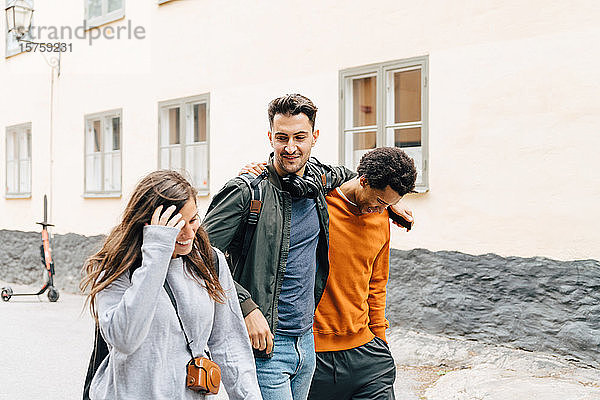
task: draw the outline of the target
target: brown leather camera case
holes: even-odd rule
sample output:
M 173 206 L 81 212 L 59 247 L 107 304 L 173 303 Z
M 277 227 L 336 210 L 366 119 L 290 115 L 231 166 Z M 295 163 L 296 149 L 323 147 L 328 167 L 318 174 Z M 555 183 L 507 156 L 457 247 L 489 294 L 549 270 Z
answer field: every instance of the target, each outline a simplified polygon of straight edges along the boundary
M 191 360 L 190 361 L 187 366 L 187 377 L 186 382 L 189 389 L 205 393 L 217 394 L 219 390 L 221 378 L 221 373 L 220 368 L 216 363 L 209 359 L 204 357 L 198 357 Z

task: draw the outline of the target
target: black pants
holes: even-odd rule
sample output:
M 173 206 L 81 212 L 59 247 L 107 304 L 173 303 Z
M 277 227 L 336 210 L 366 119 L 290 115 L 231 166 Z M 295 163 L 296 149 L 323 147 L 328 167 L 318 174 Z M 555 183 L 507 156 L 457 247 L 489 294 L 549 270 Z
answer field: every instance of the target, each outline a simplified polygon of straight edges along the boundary
M 396 373 L 395 364 L 388 346 L 382 339 L 375 337 L 373 340 L 361 346 L 348 350 L 316 353 L 316 368 L 313 378 L 308 398 L 310 400 L 385 400 L 394 399 L 393 390 L 393 385 Z

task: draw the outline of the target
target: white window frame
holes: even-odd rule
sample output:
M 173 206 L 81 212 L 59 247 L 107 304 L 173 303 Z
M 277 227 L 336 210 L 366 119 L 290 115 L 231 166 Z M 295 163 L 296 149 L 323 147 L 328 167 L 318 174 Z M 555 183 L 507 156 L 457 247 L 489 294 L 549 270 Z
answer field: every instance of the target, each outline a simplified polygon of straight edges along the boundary
M 123 158 L 122 146 L 123 140 L 123 126 L 122 109 L 116 109 L 85 115 L 84 120 L 84 147 L 83 151 L 84 159 L 84 198 L 96 198 L 121 197 L 122 191 L 122 180 Z M 102 137 L 101 150 L 99 154 L 101 160 L 100 169 L 100 178 L 101 186 L 100 190 L 88 190 L 88 184 L 87 180 L 88 170 L 88 165 L 87 160 L 88 156 L 87 147 L 89 138 L 88 133 L 88 123 L 97 120 L 101 120 Z M 119 188 L 115 190 L 106 189 L 107 178 L 105 178 L 106 166 L 105 164 L 107 156 L 115 156 L 119 156 Z M 119 134 L 119 150 L 108 149 L 104 149 L 105 142 L 104 135 L 110 132 L 112 135 L 112 119 L 118 117 L 120 125 Z
M 206 94 L 182 98 L 159 102 L 158 107 L 158 168 L 163 169 L 168 167 L 163 166 L 162 154 L 162 150 L 179 148 L 180 152 L 181 168 L 175 169 L 191 180 L 201 196 L 209 195 L 210 180 L 210 97 L 207 92 Z M 162 136 L 163 122 L 162 117 L 163 111 L 175 107 L 180 107 L 180 144 L 174 144 L 162 143 Z M 190 161 L 186 159 L 186 150 L 191 148 L 202 146 L 206 148 L 206 160 L 205 167 L 206 185 L 199 185 L 199 182 L 193 182 L 194 175 L 189 165 Z M 188 138 L 191 137 L 190 129 L 193 129 L 193 106 L 197 104 L 205 104 L 206 110 L 206 141 L 187 143 Z
M 29 122 L 27 123 L 10 126 L 6 128 L 5 157 L 5 198 L 31 198 L 32 174 L 32 124 Z M 30 139 L 26 140 L 28 148 L 28 157 L 24 159 L 20 158 L 20 142 L 19 138 L 24 135 L 28 135 Z M 16 191 L 9 191 L 8 183 L 9 175 L 16 168 L 17 182 L 18 187 Z M 13 146 L 16 146 L 16 153 L 18 154 L 17 159 L 9 160 L 9 136 L 15 136 Z M 27 166 L 28 172 L 23 171 L 23 163 Z M 24 177 L 26 183 L 22 185 Z M 12 162 L 12 167 L 8 164 Z
M 5 58 L 11 57 L 18 54 L 24 53 L 26 52 L 21 50 L 21 43 L 17 39 L 15 32 L 7 32 L 8 28 L 6 20 L 6 16 L 5 15 L 1 17 L 5 20 Z M 25 34 L 22 39 L 23 40 L 33 41 L 34 39 L 31 34 L 31 30 Z M 17 0 L 6 0 L 5 4 L 7 8 Z M 31 8 L 34 8 L 34 0 L 25 0 Z M 32 16 L 31 26 L 33 26 L 34 17 Z
M 94 28 L 117 20 L 124 17 L 125 15 L 126 0 L 122 0 L 122 7 L 109 13 L 108 10 L 108 0 L 101 0 L 102 4 L 102 15 L 90 18 L 89 13 L 89 4 L 90 0 L 84 0 L 85 10 L 85 18 L 88 29 Z
M 418 192 L 426 192 L 430 189 L 429 184 L 429 140 L 428 117 L 428 56 L 412 58 L 374 64 L 341 70 L 339 74 L 340 103 L 339 110 L 340 118 L 339 122 L 340 130 L 339 136 L 340 140 L 339 157 L 342 163 L 353 170 L 352 160 L 347 155 L 348 135 L 353 133 L 368 132 L 376 131 L 376 147 L 394 146 L 394 138 L 386 132 L 391 128 L 404 128 L 421 127 L 421 146 L 402 148 L 410 155 L 410 149 L 419 149 L 422 159 L 420 176 L 415 189 Z M 410 70 L 412 69 L 421 69 L 421 121 L 408 123 L 389 123 L 388 116 L 391 111 L 391 103 L 389 97 L 394 95 L 393 90 L 388 84 L 388 74 L 401 70 Z M 377 77 L 376 88 L 376 125 L 356 127 L 346 127 L 346 118 L 352 114 L 351 84 L 353 79 L 362 78 L 372 76 Z

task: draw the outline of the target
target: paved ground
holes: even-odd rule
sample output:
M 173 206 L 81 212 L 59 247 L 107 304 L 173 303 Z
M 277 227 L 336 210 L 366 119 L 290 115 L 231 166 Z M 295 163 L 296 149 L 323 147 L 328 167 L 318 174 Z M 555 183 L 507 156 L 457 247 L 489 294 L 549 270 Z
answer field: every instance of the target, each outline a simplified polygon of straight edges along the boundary
M 84 297 L 62 293 L 57 303 L 50 303 L 46 295 L 13 298 L 7 303 L 0 301 L 0 399 L 52 400 L 81 399 L 81 391 L 93 340 L 93 324 L 89 311 L 83 309 Z M 11 285 L 15 292 L 37 291 L 39 287 L 31 287 Z
M 584 366 L 550 354 L 530 352 L 502 347 L 482 344 L 474 341 L 459 340 L 397 329 L 387 336 L 397 365 L 396 394 L 397 400 L 539 400 L 600 400 L 600 370 Z
M 600 371 L 574 364 L 555 356 L 484 345 L 473 341 L 456 340 L 408 331 L 396 330 L 389 335 L 390 345 L 397 363 L 396 398 L 400 400 L 538 400 L 600 400 Z M 9 303 L 0 302 L 0 399 L 52 400 L 79 399 L 93 340 L 93 323 L 88 311 L 83 309 L 84 297 L 62 293 L 58 303 L 49 303 L 46 296 L 13 298 Z M 11 285 L 15 291 L 31 291 L 39 288 Z

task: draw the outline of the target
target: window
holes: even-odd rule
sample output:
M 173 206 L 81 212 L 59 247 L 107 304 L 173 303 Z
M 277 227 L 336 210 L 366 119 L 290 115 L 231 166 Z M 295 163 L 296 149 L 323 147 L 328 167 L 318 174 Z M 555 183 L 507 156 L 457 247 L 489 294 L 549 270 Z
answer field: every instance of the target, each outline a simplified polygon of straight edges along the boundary
M 121 195 L 121 152 L 122 134 L 121 109 L 85 116 L 85 180 L 84 184 L 86 197 L 117 197 Z
M 200 194 L 208 194 L 209 187 L 208 183 L 209 179 L 209 150 L 208 143 L 209 131 L 208 116 L 209 94 L 159 103 L 159 168 L 178 170 L 191 180 L 194 186 L 198 189 Z
M 85 12 L 87 25 L 91 28 L 99 26 L 116 20 L 123 17 L 125 14 L 125 0 L 85 0 Z
M 340 86 L 341 94 L 340 111 L 341 141 L 340 158 L 347 167 L 355 170 L 363 154 L 377 147 L 399 147 L 414 159 L 418 174 L 416 185 L 416 191 L 423 192 L 428 190 L 428 98 L 427 94 L 428 60 L 427 56 L 410 59 L 390 62 L 343 70 L 340 74 Z
M 8 21 L 6 21 L 5 30 L 6 35 L 5 56 L 8 57 L 24 52 L 21 49 L 21 43 L 17 39 L 15 32 L 7 32 L 8 28 Z M 22 39 L 23 40 L 33 41 L 31 30 L 25 34 Z M 6 8 L 14 4 L 16 0 L 5 0 Z M 33 0 L 25 0 L 28 5 L 32 8 L 34 7 Z M 32 18 L 32 26 L 33 24 L 33 16 Z
M 6 128 L 6 198 L 27 198 L 31 196 L 31 123 L 17 125 Z

